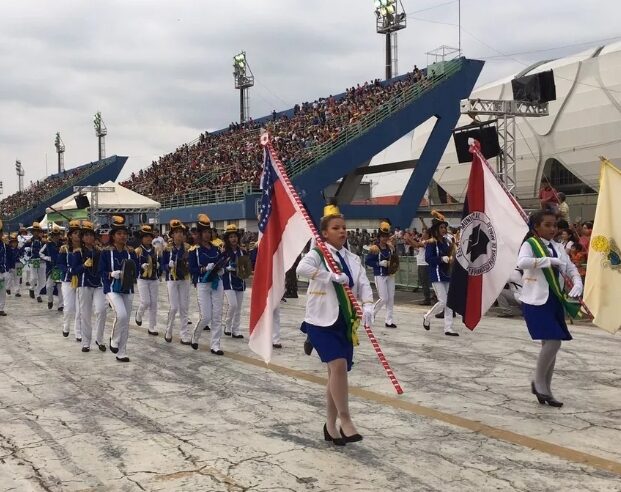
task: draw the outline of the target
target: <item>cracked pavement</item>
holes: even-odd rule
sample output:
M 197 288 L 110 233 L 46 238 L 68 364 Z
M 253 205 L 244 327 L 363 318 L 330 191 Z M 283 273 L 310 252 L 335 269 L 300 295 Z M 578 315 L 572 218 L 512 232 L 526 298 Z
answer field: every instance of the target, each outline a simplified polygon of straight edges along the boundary
M 566 402 L 562 410 L 538 405 L 528 388 L 538 349 L 521 320 L 486 317 L 473 334 L 460 325 L 460 338 L 444 337 L 439 319 L 428 333 L 422 329 L 422 308 L 414 305 L 412 295 L 399 293 L 395 312 L 399 329 L 385 329 L 381 319 L 374 331 L 406 393 L 400 397 L 395 394 L 363 332 L 349 384 L 361 390 L 350 397 L 352 413 L 365 441 L 340 448 L 323 441 L 324 389 L 321 383 L 326 371 L 315 356 L 307 358 L 302 351 L 303 335 L 297 330 L 304 310 L 304 296 L 282 305 L 283 349 L 275 352 L 271 369 L 250 362 L 247 340 L 224 339 L 225 357 L 216 357 L 208 351 L 209 334 L 204 332 L 199 352 L 178 343 L 166 344 L 162 336 L 167 304 L 163 285 L 160 290 L 159 337 L 151 337 L 131 322 L 128 348 L 131 364 L 118 364 L 110 352 L 82 353 L 74 339 L 61 337 L 61 314 L 26 298 L 7 297 L 8 317 L 0 319 L 0 490 L 31 491 L 126 490 L 279 491 L 478 490 L 549 490 L 620 491 L 621 476 L 610 471 L 502 438 L 502 432 L 511 432 L 621 464 L 621 339 L 584 324 L 570 327 L 575 340 L 562 345 L 553 386 L 557 397 Z M 494 427 L 501 437 L 496 439 L 416 410 L 423 407 Z M 248 291 L 242 323 L 247 326 L 249 295 Z M 106 332 L 108 338 L 114 314 L 109 311 Z M 192 297 L 191 312 L 197 322 L 196 299 Z

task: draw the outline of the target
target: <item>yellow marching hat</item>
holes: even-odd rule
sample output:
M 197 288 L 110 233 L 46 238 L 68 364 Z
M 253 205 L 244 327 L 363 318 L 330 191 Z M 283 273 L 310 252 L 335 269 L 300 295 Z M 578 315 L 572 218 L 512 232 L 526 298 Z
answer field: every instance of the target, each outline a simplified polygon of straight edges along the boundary
M 169 223 L 170 231 L 168 231 L 172 234 L 175 230 L 180 230 L 185 231 L 186 229 L 185 225 L 178 219 L 171 219 Z
M 334 216 L 338 216 L 342 215 L 337 205 L 336 198 L 331 198 L 333 199 L 329 199 L 327 203 L 324 207 L 323 213 L 323 217 Z
M 82 233 L 86 232 L 90 232 L 94 233 L 95 231 L 94 224 L 91 222 L 87 220 L 83 220 L 81 223 L 80 229 Z
M 128 226 L 127 228 L 126 218 L 122 215 L 112 215 L 111 229 L 110 234 L 112 235 L 119 231 L 123 231 L 128 232 Z
M 146 225 L 146 224 L 141 226 L 140 231 L 139 233 L 141 238 L 148 236 L 155 237 L 155 234 L 153 229 L 150 225 Z
M 378 230 L 378 235 L 383 235 L 390 236 L 391 234 L 391 225 L 389 221 L 385 220 L 384 220 L 380 222 Z
M 232 224 L 228 224 L 230 225 L 227 225 L 223 234 L 223 237 L 226 239 L 229 235 L 234 234 L 238 236 L 238 237 L 241 235 L 236 225 Z
M 81 224 L 80 220 L 74 219 L 69 222 L 69 228 L 68 232 L 79 231 L 81 228 Z
M 32 226 L 32 230 L 35 231 L 42 231 L 42 229 L 39 222 L 33 222 Z
M 199 214 L 197 217 L 197 228 L 199 232 L 203 230 L 211 230 L 211 222 L 209 217 L 205 214 Z

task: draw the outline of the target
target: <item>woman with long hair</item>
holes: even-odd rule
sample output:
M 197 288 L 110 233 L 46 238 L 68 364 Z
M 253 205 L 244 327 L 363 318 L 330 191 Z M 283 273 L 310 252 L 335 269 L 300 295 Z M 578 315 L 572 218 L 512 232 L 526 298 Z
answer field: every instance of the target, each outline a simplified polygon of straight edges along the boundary
M 524 317 L 532 340 L 541 340 L 541 350 L 537 361 L 534 379 L 531 383 L 531 390 L 541 404 L 547 404 L 554 407 L 561 407 L 563 403 L 555 399 L 552 393 L 551 384 L 557 354 L 560 349 L 562 341 L 572 339 L 565 320 L 565 311 L 572 317 L 577 317 L 579 305 L 569 302 L 568 297 L 577 297 L 582 294 L 583 286 L 579 273 L 560 244 L 553 241 L 557 231 L 556 215 L 549 211 L 541 210 L 532 214 L 530 219 L 531 233 L 520 249 L 517 267 L 523 270 L 523 286 L 520 296 Z M 563 291 L 565 276 L 570 276 L 573 285 L 567 296 Z
M 362 323 L 370 326 L 373 316 L 373 300 L 372 291 L 363 266 L 359 258 L 344 247 L 347 237 L 345 221 L 335 205 L 328 205 L 324 210 L 324 216 L 321 220 L 320 229 L 322 237 L 335 260 L 339 265 L 342 273 L 337 274 L 328 269 L 327 262 L 319 248 L 313 248 L 302 259 L 297 268 L 297 274 L 309 280 L 305 318 L 300 330 L 307 334 L 321 361 L 327 364 L 328 382 L 326 391 L 327 409 L 327 418 L 323 429 L 324 439 L 340 446 L 362 440 L 351 418 L 348 401 L 348 381 L 347 372 L 351 370 L 353 363 L 353 348 L 357 341 L 356 327 L 357 321 L 349 316 L 351 306 L 345 294 L 344 285 L 349 285 L 357 299 L 361 301 L 364 313 Z M 337 428 L 337 420 L 340 420 L 340 429 Z

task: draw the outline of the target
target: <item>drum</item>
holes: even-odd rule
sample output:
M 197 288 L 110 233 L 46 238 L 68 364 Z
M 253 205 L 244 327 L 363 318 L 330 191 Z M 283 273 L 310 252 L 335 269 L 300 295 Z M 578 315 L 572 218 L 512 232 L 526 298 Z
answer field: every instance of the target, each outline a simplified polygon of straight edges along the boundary
M 18 262 L 17 264 L 16 262 L 16 276 L 18 277 L 22 277 L 23 273 L 23 264 Z
M 389 261 L 388 272 L 391 276 L 392 275 L 396 274 L 399 270 L 400 263 L 399 256 L 395 254 L 391 254 Z
M 133 286 L 136 280 L 136 265 L 134 261 L 130 259 L 126 259 L 128 260 L 123 260 L 121 268 L 121 277 L 120 282 L 122 291 L 128 291 L 133 288 Z
M 40 261 L 42 261 L 38 258 L 33 258 L 31 261 L 32 268 L 38 269 L 39 267 L 40 269 Z
M 62 272 L 60 268 L 56 267 L 55 266 L 52 270 L 51 275 L 52 280 L 55 282 L 60 282 L 62 277 Z
M 186 259 L 182 258 L 183 259 L 178 259 L 175 266 L 175 279 L 182 280 L 186 279 L 189 273 L 188 263 Z
M 240 256 L 237 260 L 237 270 L 236 275 L 240 278 L 244 280 L 250 277 L 252 273 L 252 266 L 251 261 L 249 256 Z

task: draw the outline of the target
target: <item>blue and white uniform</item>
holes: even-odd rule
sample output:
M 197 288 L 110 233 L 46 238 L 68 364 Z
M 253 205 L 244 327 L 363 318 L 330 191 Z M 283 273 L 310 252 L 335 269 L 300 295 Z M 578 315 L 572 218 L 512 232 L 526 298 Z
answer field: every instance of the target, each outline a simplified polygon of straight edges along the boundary
M 63 334 L 67 337 L 70 331 L 71 322 L 73 319 L 75 326 L 75 337 L 78 339 L 82 338 L 81 324 L 80 317 L 80 312 L 77 297 L 77 291 L 78 279 L 76 275 L 75 288 L 72 284 L 72 263 L 73 253 L 68 245 L 63 245 L 59 250 L 56 265 L 61 270 L 61 285 L 63 304 Z
M 390 275 L 388 268 L 391 256 L 395 254 L 390 247 L 381 248 L 378 244 L 379 252 L 375 254 L 373 253 L 368 254 L 365 261 L 366 265 L 373 268 L 375 285 L 377 289 L 379 298 L 374 305 L 374 317 L 385 305 L 386 309 L 385 325 L 394 325 L 393 309 L 394 307 L 395 285 L 395 279 L 394 275 Z
M 222 255 L 229 257 L 229 263 L 222 278 L 224 293 L 228 304 L 228 308 L 224 323 L 224 330 L 225 334 L 231 334 L 235 336 L 241 335 L 240 330 L 240 317 L 246 284 L 244 280 L 237 276 L 237 259 L 242 256 L 246 256 L 247 252 L 238 246 L 234 249 L 226 249 Z
M 188 258 L 190 246 L 186 242 L 179 246 L 173 245 L 168 246 L 164 251 L 161 257 L 160 267 L 165 274 L 169 300 L 169 309 L 165 339 L 168 341 L 172 339 L 173 329 L 175 319 L 178 313 L 180 320 L 180 331 L 181 341 L 185 343 L 190 342 L 191 335 L 188 329 L 189 296 L 190 288 L 190 277 L 189 272 L 184 275 L 177 275 L 178 267 L 182 265 L 183 269 L 187 269 Z
M 48 302 L 48 304 L 53 302 L 53 292 L 57 282 L 54 279 L 52 274 L 57 262 L 59 253 L 59 243 L 51 240 L 43 245 L 39 253 L 41 260 L 45 261 L 46 282 L 45 284 Z M 59 306 L 63 306 L 63 294 L 59 281 L 57 288 L 58 304 Z
M 102 259 L 103 252 L 97 248 L 90 249 L 84 246 L 82 248 L 74 250 L 70 257 L 71 265 L 70 274 L 77 276 L 76 302 L 78 306 L 76 318 L 76 338 L 82 338 L 82 347 L 90 348 L 92 337 L 92 316 L 94 310 L 95 318 L 95 340 L 98 345 L 104 345 L 104 333 L 106 318 L 106 300 L 103 290 L 101 275 L 98 267 Z M 69 333 L 70 314 L 63 329 L 65 333 Z M 80 323 L 80 333 L 78 333 L 78 323 Z
M 155 248 L 142 245 L 135 250 L 140 268 L 137 282 L 140 300 L 140 304 L 137 311 L 136 318 L 138 322 L 142 322 L 143 315 L 148 312 L 148 331 L 153 334 L 157 332 L 157 316 L 160 266 L 158 256 Z
M 6 291 L 7 283 L 9 280 L 9 271 L 7 267 L 7 247 L 2 238 L 0 232 L 0 311 L 4 316 L 4 311 L 6 299 Z
M 425 323 L 431 317 L 444 311 L 444 333 L 455 333 L 452 328 L 453 322 L 453 310 L 447 306 L 447 300 L 450 277 L 450 260 L 452 244 L 450 240 L 445 237 L 440 241 L 434 240 L 430 240 L 425 248 L 425 260 L 428 264 L 429 277 L 438 301 L 424 316 Z

